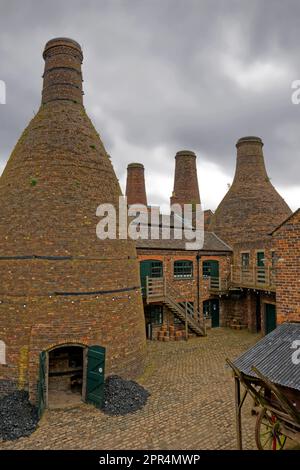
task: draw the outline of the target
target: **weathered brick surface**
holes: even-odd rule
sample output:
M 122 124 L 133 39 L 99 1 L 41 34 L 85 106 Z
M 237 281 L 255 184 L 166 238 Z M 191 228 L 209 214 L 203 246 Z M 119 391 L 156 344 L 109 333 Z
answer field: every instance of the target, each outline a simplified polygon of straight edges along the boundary
M 276 267 L 276 289 L 277 311 L 277 322 L 281 323 L 285 321 L 300 321 L 300 210 L 298 209 L 285 223 L 274 232 L 275 243 L 278 260 Z
M 144 166 L 139 163 L 130 163 L 127 168 L 127 174 L 126 191 L 127 201 L 128 205 L 139 204 L 147 206 L 147 199 L 145 186 L 144 171 Z
M 225 365 L 226 356 L 233 359 L 253 345 L 259 336 L 240 331 L 218 328 L 209 331 L 208 337 L 176 342 L 147 342 L 147 362 L 145 373 L 138 380 L 151 394 L 145 407 L 136 413 L 121 417 L 111 417 L 88 405 L 63 411 L 59 410 L 47 411 L 36 432 L 28 438 L 22 438 L 16 441 L 0 443 L 0 449 L 146 449 L 236 449 L 234 397 L 234 382 L 231 372 Z M 253 402 L 247 397 L 243 412 L 243 433 L 245 449 L 255 449 L 254 436 L 255 417 L 251 416 L 250 409 Z
M 100 139 L 80 102 L 81 90 L 74 81 L 81 72 L 82 53 L 78 44 L 68 40 L 53 40 L 46 45 L 45 52 L 46 68 L 42 106 L 22 135 L 14 150 L 0 179 L 0 201 L 1 205 L 0 226 L 0 337 L 7 345 L 7 365 L 0 365 L 0 388 L 14 387 L 29 388 L 34 402 L 37 381 L 39 352 L 63 343 L 98 344 L 107 347 L 107 371 L 122 373 L 131 378 L 143 370 L 145 348 L 145 332 L 137 257 L 134 243 L 126 240 L 99 240 L 96 235 L 96 226 L 99 221 L 95 211 L 100 203 L 117 204 L 121 191 L 111 163 Z M 69 81 L 66 87 L 67 96 L 61 93 L 59 71 Z M 75 103 L 73 92 L 78 95 Z
M 196 156 L 194 152 L 186 150 L 178 151 L 175 157 L 176 162 L 175 167 L 175 173 L 173 193 L 170 199 L 170 204 L 179 204 L 183 207 L 184 204 L 200 204 L 200 196 L 198 184 L 196 162 Z
M 43 54 L 45 60 L 44 83 L 42 95 L 42 104 L 52 101 L 57 100 L 69 100 L 75 103 L 83 104 L 82 95 L 82 80 L 81 65 L 83 57 L 80 45 L 76 41 L 66 38 L 58 38 L 48 41 Z
M 271 183 L 266 171 L 262 148 L 263 144 L 260 138 L 256 137 L 243 137 L 237 143 L 237 159 L 235 176 L 232 184 L 229 190 L 219 205 L 212 219 L 211 229 L 227 243 L 232 244 L 236 242 L 252 241 L 265 236 L 269 233 L 287 217 L 291 214 L 291 210 L 276 190 Z
M 249 252 L 250 257 L 249 258 L 250 263 L 249 264 L 250 268 L 257 266 L 257 251 L 264 251 L 264 265 L 267 267 L 272 267 L 272 251 L 275 250 L 275 244 L 272 236 L 270 235 L 263 238 L 258 238 L 257 240 L 240 242 L 232 244 L 233 252 L 233 264 L 237 266 L 241 266 L 241 252 Z

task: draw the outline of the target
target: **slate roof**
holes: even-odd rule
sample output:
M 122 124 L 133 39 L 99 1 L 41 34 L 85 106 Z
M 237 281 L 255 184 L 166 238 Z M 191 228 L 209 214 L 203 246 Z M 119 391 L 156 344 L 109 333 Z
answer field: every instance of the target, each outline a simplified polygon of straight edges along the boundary
M 161 239 L 162 232 L 162 228 L 160 226 L 159 233 L 159 240 L 151 240 L 149 235 L 149 239 L 137 240 L 136 244 L 137 248 L 152 249 L 184 250 L 188 251 L 184 245 L 188 242 L 192 241 L 184 239 L 174 239 L 174 235 L 171 230 L 170 239 L 165 240 Z M 231 252 L 232 248 L 230 247 L 218 237 L 215 233 L 211 232 L 204 232 L 204 243 L 203 248 L 199 251 Z
M 292 343 L 297 340 L 300 341 L 300 323 L 283 323 L 235 360 L 233 363 L 240 371 L 249 376 L 256 377 L 255 373 L 250 368 L 254 366 L 273 383 L 300 391 L 300 364 L 294 364 L 292 360 L 292 355 L 300 346 L 296 348 L 292 348 Z

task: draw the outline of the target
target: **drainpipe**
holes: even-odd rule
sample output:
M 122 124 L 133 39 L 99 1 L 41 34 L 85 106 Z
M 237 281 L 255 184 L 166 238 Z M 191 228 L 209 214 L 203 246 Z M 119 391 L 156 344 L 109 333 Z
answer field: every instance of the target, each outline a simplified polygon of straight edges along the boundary
M 197 264 L 197 309 L 200 313 L 200 261 L 201 257 L 199 253 L 198 252 L 196 256 Z

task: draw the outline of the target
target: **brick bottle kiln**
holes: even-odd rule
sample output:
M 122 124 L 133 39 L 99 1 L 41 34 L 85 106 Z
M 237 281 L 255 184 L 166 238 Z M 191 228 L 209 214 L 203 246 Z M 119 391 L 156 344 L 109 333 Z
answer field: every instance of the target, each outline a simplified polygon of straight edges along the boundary
M 239 139 L 236 145 L 237 149 L 237 158 L 235 176 L 232 184 L 229 190 L 217 208 L 211 222 L 211 230 L 229 244 L 233 244 L 239 242 L 252 241 L 266 236 L 287 217 L 291 214 L 291 210 L 270 182 L 265 166 L 263 152 L 263 142 L 259 137 L 251 136 L 247 136 Z
M 16 388 L 29 390 L 31 401 L 37 403 L 39 378 L 44 373 L 44 388 L 69 391 L 77 386 L 85 399 L 87 392 L 87 349 L 94 344 L 102 351 L 106 347 L 106 373 L 120 373 L 125 377 L 135 377 L 143 370 L 145 347 L 145 330 L 136 251 L 132 242 L 125 240 L 99 240 L 96 236 L 96 226 L 100 219 L 96 217 L 96 207 L 102 203 L 118 204 L 118 198 L 121 193 L 117 179 L 104 147 L 83 106 L 81 65 L 83 56 L 80 45 L 71 39 L 58 38 L 49 41 L 44 49 L 45 68 L 41 107 L 21 136 L 0 179 L 0 201 L 1 205 L 0 228 L 1 241 L 0 250 L 0 393 L 6 393 Z

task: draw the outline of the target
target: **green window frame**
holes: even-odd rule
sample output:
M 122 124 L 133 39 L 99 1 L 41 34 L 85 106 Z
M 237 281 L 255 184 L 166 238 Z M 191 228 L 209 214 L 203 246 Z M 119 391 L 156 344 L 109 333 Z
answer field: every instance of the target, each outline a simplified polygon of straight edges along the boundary
M 208 277 L 210 276 L 211 270 L 211 266 L 209 261 L 203 261 L 202 272 L 203 276 Z
M 151 277 L 156 278 L 164 277 L 163 276 L 163 263 L 160 261 L 151 261 Z
M 189 279 L 193 277 L 193 262 L 189 260 L 179 260 L 174 262 L 174 278 L 183 279 L 189 278 L 187 279 Z

